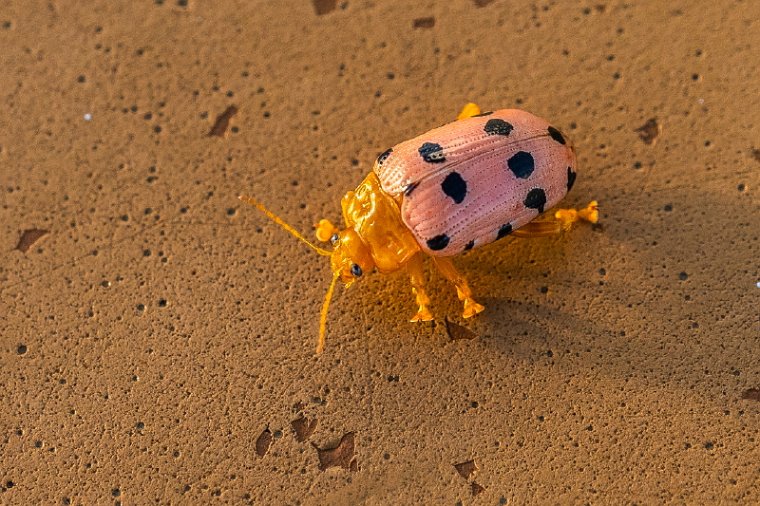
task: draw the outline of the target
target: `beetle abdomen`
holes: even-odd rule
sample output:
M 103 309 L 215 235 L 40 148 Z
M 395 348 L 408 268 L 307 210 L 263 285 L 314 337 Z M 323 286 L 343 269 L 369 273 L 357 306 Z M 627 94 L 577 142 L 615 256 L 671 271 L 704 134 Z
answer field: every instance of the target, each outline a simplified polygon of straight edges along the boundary
M 555 205 L 564 197 L 574 182 L 576 159 L 572 149 L 562 134 L 543 119 L 521 110 L 505 109 L 453 122 L 395 146 L 378 157 L 373 169 L 378 176 L 384 191 L 394 196 L 403 195 L 401 210 L 402 219 L 426 253 L 438 256 L 448 256 L 489 243 L 508 234 Z

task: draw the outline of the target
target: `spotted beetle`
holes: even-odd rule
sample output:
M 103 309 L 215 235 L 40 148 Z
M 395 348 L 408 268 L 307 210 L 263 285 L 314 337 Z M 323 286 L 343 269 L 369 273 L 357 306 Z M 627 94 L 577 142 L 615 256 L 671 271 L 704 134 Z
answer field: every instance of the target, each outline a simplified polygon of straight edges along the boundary
M 515 108 L 482 113 L 476 104 L 470 103 L 463 108 L 456 121 L 396 145 L 379 155 L 371 171 L 355 190 L 347 192 L 340 202 L 346 228 L 340 229 L 324 218 L 315 226 L 317 240 L 332 243 L 332 251 L 316 246 L 296 230 L 251 197 L 239 196 L 241 200 L 251 204 L 318 253 L 330 257 L 333 278 L 322 306 L 317 354 L 324 350 L 328 309 L 338 279 L 348 287 L 365 274 L 375 270 L 384 274 L 406 268 L 418 308 L 411 321 L 429 321 L 434 318 L 429 309 L 430 300 L 424 288 L 423 255 L 429 255 L 438 269 L 456 287 L 458 296 L 463 303 L 463 318 L 469 318 L 483 311 L 485 307 L 475 301 L 467 281 L 456 269 L 450 257 L 507 236 L 538 237 L 557 234 L 581 219 L 595 224 L 598 219 L 597 201 L 592 201 L 584 209 L 559 209 L 550 215 L 544 211 L 556 205 L 572 187 L 576 178 L 576 158 L 574 149 L 562 133 L 544 120 L 527 112 Z

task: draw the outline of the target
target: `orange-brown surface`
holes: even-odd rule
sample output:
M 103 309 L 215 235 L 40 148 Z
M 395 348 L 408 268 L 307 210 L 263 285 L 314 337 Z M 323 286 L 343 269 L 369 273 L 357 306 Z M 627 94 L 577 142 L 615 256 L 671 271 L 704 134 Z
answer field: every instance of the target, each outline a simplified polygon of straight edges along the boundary
M 0 13 L 0 504 L 628 504 L 760 502 L 760 294 L 758 269 L 760 189 L 760 6 L 754 1 L 406 1 L 4 0 Z M 306 233 L 319 218 L 339 219 L 339 198 L 361 180 L 384 148 L 452 119 L 469 99 L 488 109 L 520 107 L 548 119 L 575 141 L 579 156 L 579 178 L 565 204 L 602 203 L 602 227 L 581 226 L 560 238 L 508 239 L 458 258 L 486 312 L 464 322 L 452 288 L 432 272 L 430 288 L 437 320 L 432 324 L 407 323 L 415 308 L 405 276 L 368 276 L 332 302 L 325 353 L 314 356 L 320 306 L 330 277 L 328 263 L 235 197 L 249 192 Z

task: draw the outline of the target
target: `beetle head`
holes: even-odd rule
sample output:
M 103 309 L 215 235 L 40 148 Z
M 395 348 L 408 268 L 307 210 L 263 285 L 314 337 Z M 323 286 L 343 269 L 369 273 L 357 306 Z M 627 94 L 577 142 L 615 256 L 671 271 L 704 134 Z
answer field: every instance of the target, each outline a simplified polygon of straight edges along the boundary
M 344 229 L 333 236 L 333 242 L 334 248 L 331 258 L 331 267 L 335 276 L 339 276 L 340 280 L 348 287 L 365 274 L 371 272 L 374 267 L 374 263 L 367 247 L 356 232 L 352 229 Z
M 333 251 L 331 255 L 331 268 L 335 277 L 339 279 L 348 287 L 365 274 L 371 271 L 375 265 L 368 248 L 354 229 L 350 228 L 339 230 L 330 221 L 322 219 L 316 226 L 316 235 L 319 240 L 325 242 L 329 241 L 333 246 Z

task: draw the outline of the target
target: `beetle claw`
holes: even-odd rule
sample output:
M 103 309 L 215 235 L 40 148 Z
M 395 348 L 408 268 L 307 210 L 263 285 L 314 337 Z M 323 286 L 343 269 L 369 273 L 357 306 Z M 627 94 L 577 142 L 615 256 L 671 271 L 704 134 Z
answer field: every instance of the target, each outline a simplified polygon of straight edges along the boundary
M 599 216 L 598 210 L 599 206 L 597 201 L 591 201 L 585 208 L 578 211 L 578 215 L 583 219 L 592 223 L 597 223 Z
M 422 322 L 431 321 L 434 319 L 432 313 L 425 307 L 421 307 L 418 311 L 410 320 L 410 322 Z
M 464 301 L 464 305 L 463 318 L 469 318 L 474 316 L 485 310 L 484 306 L 476 302 L 471 298 L 466 298 Z

